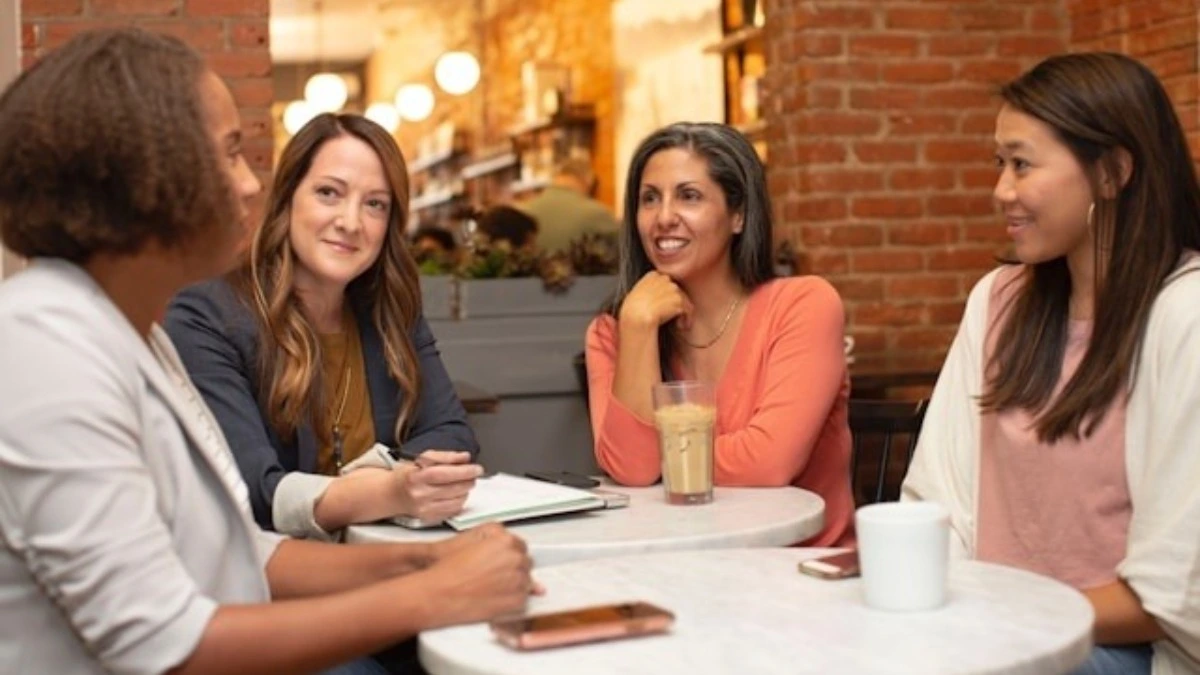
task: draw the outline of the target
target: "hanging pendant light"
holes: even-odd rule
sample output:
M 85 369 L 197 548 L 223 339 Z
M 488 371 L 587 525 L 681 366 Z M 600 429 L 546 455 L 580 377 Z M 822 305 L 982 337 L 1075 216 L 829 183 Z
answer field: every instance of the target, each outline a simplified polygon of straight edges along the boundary
M 394 133 L 398 128 L 401 120 L 399 112 L 393 104 L 385 102 L 377 102 L 371 104 L 365 111 L 364 116 L 378 124 L 390 133 Z
M 321 111 L 316 110 L 307 100 L 294 100 L 286 106 L 283 116 L 283 124 L 285 129 L 290 135 L 294 135 L 305 125 Z
M 307 80 L 304 91 L 305 99 L 308 103 L 320 112 L 338 112 L 345 104 L 348 97 L 348 89 L 342 77 L 334 73 L 322 72 L 314 75 Z
M 435 103 L 434 95 L 430 88 L 423 84 L 407 84 L 400 87 L 395 98 L 395 105 L 402 119 L 415 122 L 423 121 L 432 113 Z
M 348 98 L 349 93 L 346 81 L 336 73 L 325 71 L 310 76 L 304 85 L 304 99 L 319 112 L 336 112 L 342 109 Z M 326 63 L 326 55 L 324 49 L 325 18 L 323 0 L 315 0 L 313 4 L 314 29 L 316 36 L 316 54 L 319 66 Z
M 463 51 L 449 51 L 440 56 L 435 64 L 434 74 L 436 82 L 441 89 L 452 95 L 461 95 L 470 92 L 476 85 L 480 78 L 480 64 L 473 54 Z

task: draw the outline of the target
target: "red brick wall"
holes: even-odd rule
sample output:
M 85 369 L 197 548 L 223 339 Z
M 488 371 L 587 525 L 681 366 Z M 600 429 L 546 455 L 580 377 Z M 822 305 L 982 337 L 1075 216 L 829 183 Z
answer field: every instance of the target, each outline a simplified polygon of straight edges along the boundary
M 769 184 L 780 223 L 778 235 L 798 243 L 809 271 L 825 276 L 838 288 L 847 306 L 848 332 L 856 338 L 859 369 L 883 365 L 940 365 L 961 315 L 962 305 L 973 283 L 991 266 L 1005 239 L 990 196 L 996 174 L 991 162 L 996 87 L 1048 55 L 1067 48 L 1067 14 L 1061 2 L 1042 0 L 766 0 L 768 52 Z
M 239 105 L 246 138 L 245 146 L 249 163 L 264 176 L 271 169 L 272 141 L 269 108 L 274 97 L 270 77 L 269 31 L 268 26 L 269 0 L 21 0 L 23 62 L 28 65 L 45 52 L 58 46 L 80 32 L 106 26 L 135 25 L 148 30 L 177 36 L 203 52 L 212 68 L 227 81 Z
M 1070 37 L 1072 50 L 1116 50 L 1135 57 L 1150 66 L 1163 81 L 1189 134 L 1194 157 L 1200 160 L 1200 112 L 1198 108 L 1198 56 L 1197 49 L 1200 8 L 1200 0 L 1130 0 L 1123 2 L 1108 0 L 1072 0 L 1067 3 L 1070 16 Z

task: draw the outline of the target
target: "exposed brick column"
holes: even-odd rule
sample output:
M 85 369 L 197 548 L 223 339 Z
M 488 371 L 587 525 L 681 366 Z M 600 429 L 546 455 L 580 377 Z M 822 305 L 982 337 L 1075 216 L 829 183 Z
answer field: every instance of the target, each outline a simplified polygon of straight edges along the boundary
M 28 66 L 43 53 L 60 45 L 79 32 L 107 26 L 134 25 L 150 31 L 175 35 L 202 52 L 210 65 L 229 84 L 239 106 L 246 138 L 245 147 L 249 163 L 264 177 L 271 168 L 272 144 L 270 108 L 273 98 L 268 22 L 269 0 L 21 0 L 23 62 Z
M 991 164 L 996 86 L 1068 45 L 1064 0 L 766 0 L 768 50 L 769 181 L 779 220 L 779 237 L 793 239 L 803 251 L 810 271 L 827 277 L 840 290 L 848 310 L 848 332 L 857 338 L 860 368 L 881 364 L 940 365 L 961 315 L 962 304 L 973 283 L 992 265 L 1005 237 L 990 197 L 996 174 Z
M 1200 0 L 1132 0 L 1116 3 L 1109 0 L 1068 0 L 1067 5 L 1070 18 L 1070 43 L 1073 50 L 1105 50 L 1122 52 L 1137 58 L 1151 67 L 1163 81 L 1188 132 L 1194 158 L 1200 161 L 1200 109 L 1198 105 L 1198 59 L 1197 44 L 1200 37 Z

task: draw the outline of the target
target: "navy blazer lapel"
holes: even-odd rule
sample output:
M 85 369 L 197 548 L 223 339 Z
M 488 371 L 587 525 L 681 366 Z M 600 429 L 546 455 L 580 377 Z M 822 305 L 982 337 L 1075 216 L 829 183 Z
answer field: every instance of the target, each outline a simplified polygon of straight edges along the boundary
M 391 377 L 387 365 L 381 338 L 368 312 L 356 309 L 355 313 L 362 345 L 365 373 L 370 399 L 376 440 L 390 446 L 395 446 L 397 442 L 394 428 L 399 408 L 399 388 Z
M 309 473 L 317 473 L 318 450 L 317 439 L 310 423 L 300 425 L 296 432 L 297 442 L 296 440 L 297 459 L 299 470 Z

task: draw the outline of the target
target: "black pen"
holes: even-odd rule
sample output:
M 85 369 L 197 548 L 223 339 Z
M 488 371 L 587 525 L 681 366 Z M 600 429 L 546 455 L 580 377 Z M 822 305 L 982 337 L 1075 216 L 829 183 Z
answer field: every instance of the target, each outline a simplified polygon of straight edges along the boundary
M 419 453 L 414 456 L 400 448 L 393 448 L 389 450 L 390 456 L 395 460 L 399 461 L 403 460 L 413 463 L 419 469 L 437 466 L 442 463 L 422 459 L 424 452 Z M 484 468 L 480 478 L 487 477 L 491 474 Z M 479 464 L 477 460 L 473 459 L 470 463 Z M 456 452 L 468 452 L 466 451 L 453 451 Z

